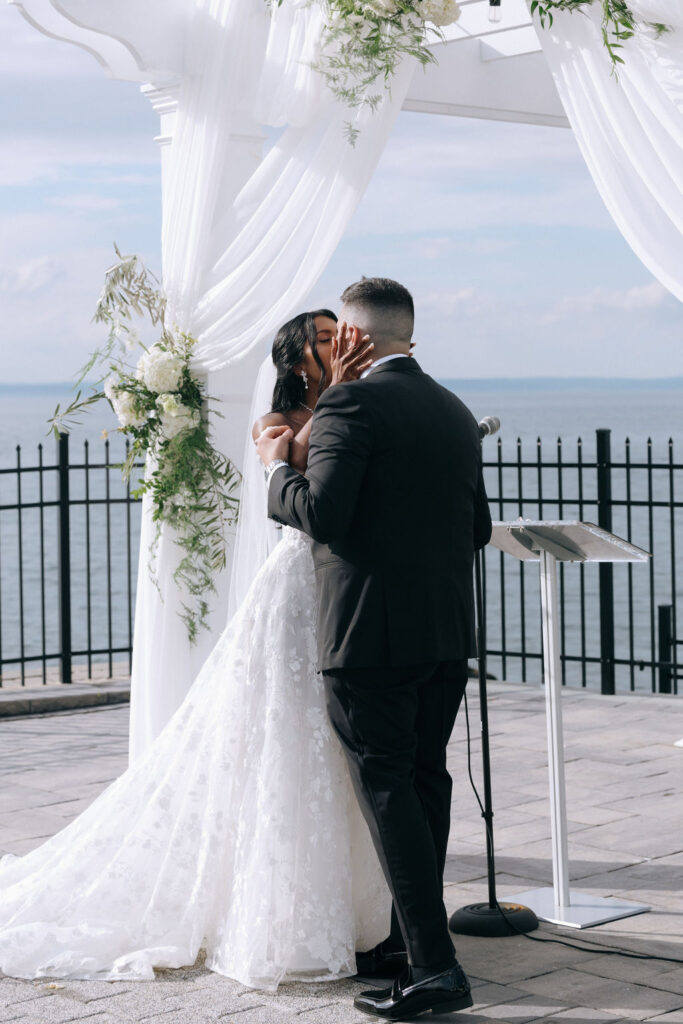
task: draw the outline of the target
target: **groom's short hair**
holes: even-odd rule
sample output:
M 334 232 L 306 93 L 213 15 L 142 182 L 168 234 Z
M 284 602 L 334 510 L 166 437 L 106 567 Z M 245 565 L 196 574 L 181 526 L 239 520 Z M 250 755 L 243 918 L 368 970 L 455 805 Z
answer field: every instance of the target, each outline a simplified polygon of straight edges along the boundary
M 365 333 L 369 333 L 376 347 L 396 341 L 408 343 L 412 337 L 414 322 L 414 306 L 413 299 L 408 289 L 398 282 L 391 279 L 376 277 L 369 278 L 363 277 L 359 281 L 346 288 L 341 296 L 341 300 L 346 307 L 353 311 L 355 324 Z

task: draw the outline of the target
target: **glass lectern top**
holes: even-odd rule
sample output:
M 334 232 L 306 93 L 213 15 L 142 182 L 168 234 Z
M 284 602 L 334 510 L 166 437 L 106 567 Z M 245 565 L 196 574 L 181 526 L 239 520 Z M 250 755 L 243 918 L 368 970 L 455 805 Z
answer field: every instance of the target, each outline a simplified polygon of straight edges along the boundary
M 546 521 L 521 518 L 513 521 L 493 523 L 491 545 L 522 560 L 538 560 L 543 549 L 562 561 L 629 562 L 646 562 L 651 555 L 644 550 L 592 523 L 576 521 Z

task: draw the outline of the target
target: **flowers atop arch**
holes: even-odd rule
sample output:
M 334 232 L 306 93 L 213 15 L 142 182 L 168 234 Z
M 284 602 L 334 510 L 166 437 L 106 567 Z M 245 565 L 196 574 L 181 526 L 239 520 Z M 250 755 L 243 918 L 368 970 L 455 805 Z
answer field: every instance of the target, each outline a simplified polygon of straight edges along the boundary
M 328 87 L 339 100 L 352 109 L 367 105 L 374 109 L 386 91 L 390 91 L 393 77 L 405 57 L 413 57 L 424 66 L 437 61 L 429 44 L 444 39 L 443 29 L 458 21 L 462 10 L 456 0 L 319 0 L 325 13 L 319 58 L 312 64 L 322 75 Z M 625 61 L 620 52 L 625 41 L 642 29 L 658 35 L 671 30 L 667 25 L 638 18 L 629 5 L 629 0 L 530 0 L 530 13 L 538 18 L 541 29 L 552 27 L 554 14 L 561 11 L 586 13 L 591 4 L 597 5 L 601 15 L 603 41 L 615 71 Z M 349 139 L 353 144 L 359 132 L 349 123 L 346 128 Z M 265 0 L 270 4 L 280 5 L 287 0 Z

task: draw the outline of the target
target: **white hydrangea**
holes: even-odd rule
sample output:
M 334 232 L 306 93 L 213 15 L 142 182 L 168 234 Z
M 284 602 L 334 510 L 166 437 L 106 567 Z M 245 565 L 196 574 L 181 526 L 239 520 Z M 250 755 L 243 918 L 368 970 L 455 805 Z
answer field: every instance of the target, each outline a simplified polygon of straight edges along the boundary
M 459 18 L 461 14 L 461 10 L 456 0 L 419 0 L 417 7 L 418 12 L 422 18 L 438 27 L 444 27 L 455 23 Z
M 104 382 L 103 389 L 105 396 L 110 402 L 114 401 L 116 394 L 117 379 L 115 375 L 110 375 Z
M 162 412 L 171 415 L 176 415 L 182 410 L 187 409 L 176 394 L 168 393 L 161 393 L 156 401 L 157 406 Z
M 137 364 L 136 373 L 137 378 L 142 381 L 149 390 L 158 393 L 173 391 L 179 387 L 183 368 L 183 363 L 181 359 L 170 352 L 164 350 L 157 346 L 153 346 L 141 356 Z
M 363 4 L 364 9 L 381 17 L 390 17 L 398 11 L 398 5 L 395 0 L 366 0 Z
M 137 396 L 130 392 L 122 390 L 115 392 L 111 400 L 115 412 L 122 427 L 137 427 L 141 426 L 145 423 L 147 418 L 145 409 L 141 409 Z
M 198 410 L 193 410 L 186 406 L 173 394 L 161 394 L 157 400 L 157 406 L 160 411 L 159 419 L 161 432 L 164 438 L 170 440 L 185 430 L 196 427 L 200 421 L 200 416 Z

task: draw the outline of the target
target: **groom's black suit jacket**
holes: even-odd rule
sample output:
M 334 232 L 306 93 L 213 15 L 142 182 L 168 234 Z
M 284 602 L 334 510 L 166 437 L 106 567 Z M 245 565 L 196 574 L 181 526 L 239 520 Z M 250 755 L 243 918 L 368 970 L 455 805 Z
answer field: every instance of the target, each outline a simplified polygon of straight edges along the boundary
M 474 654 L 473 552 L 490 540 L 491 522 L 482 475 L 479 435 L 476 421 L 461 400 L 424 373 L 413 358 L 397 358 L 377 366 L 365 379 L 336 385 L 321 395 L 314 414 L 306 476 L 288 467 L 279 468 L 269 481 L 268 514 L 275 521 L 295 527 L 312 537 L 318 596 L 317 626 L 319 669 L 396 667 L 463 659 Z

